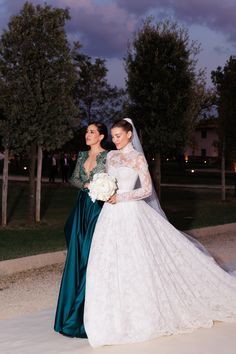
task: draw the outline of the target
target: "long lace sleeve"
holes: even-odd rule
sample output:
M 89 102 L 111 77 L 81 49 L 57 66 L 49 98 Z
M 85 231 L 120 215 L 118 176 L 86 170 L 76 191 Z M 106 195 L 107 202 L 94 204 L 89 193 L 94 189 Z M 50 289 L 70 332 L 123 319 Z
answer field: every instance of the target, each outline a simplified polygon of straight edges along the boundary
M 148 168 L 147 162 L 142 154 L 139 154 L 135 160 L 134 168 L 138 173 L 140 181 L 141 187 L 128 192 L 118 193 L 117 196 L 117 202 L 120 202 L 132 200 L 138 200 L 146 198 L 151 195 L 152 189 L 152 184 L 150 174 Z
M 79 153 L 76 164 L 75 168 L 70 179 L 69 180 L 70 184 L 80 189 L 83 188 L 84 183 L 83 182 L 80 175 L 80 169 L 81 157 L 81 153 Z

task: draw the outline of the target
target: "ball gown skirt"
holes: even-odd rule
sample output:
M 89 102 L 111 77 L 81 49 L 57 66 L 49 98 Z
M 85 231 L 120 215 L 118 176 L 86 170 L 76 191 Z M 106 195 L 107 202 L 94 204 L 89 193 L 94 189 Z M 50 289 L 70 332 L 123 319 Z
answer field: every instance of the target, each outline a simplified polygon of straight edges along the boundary
M 142 201 L 128 201 L 112 205 L 105 203 L 98 219 L 93 237 L 88 264 L 86 286 L 85 314 L 84 318 L 86 330 L 90 344 L 94 347 L 105 345 L 138 342 L 166 335 L 190 332 L 199 327 L 211 327 L 214 321 L 236 322 L 236 278 L 226 272 L 215 262 L 213 258 L 203 253 L 179 231 L 146 203 Z
M 83 318 L 84 314 L 85 285 L 86 281 L 86 271 L 90 247 L 96 222 L 102 207 L 103 203 L 96 201 L 94 204 L 88 194 L 88 190 L 84 189 L 79 192 L 75 205 L 70 214 L 65 226 L 65 234 L 68 251 L 61 283 L 57 306 L 54 328 L 56 331 L 68 336 L 86 338 L 87 336 L 85 331 Z

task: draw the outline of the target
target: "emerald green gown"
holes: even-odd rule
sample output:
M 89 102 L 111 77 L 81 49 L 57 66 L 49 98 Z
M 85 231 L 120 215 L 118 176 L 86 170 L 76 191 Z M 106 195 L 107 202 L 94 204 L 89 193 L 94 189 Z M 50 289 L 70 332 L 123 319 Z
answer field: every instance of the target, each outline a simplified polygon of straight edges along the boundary
M 93 170 L 87 175 L 84 168 L 84 164 L 88 157 L 88 152 L 84 151 L 79 153 L 75 169 L 70 181 L 75 186 L 80 188 L 74 208 L 73 208 L 65 225 L 65 236 L 68 250 L 58 299 L 54 328 L 58 332 L 67 336 L 85 338 L 87 337 L 83 322 L 85 293 L 86 271 L 91 242 L 96 222 L 102 208 L 103 202 L 99 201 L 92 202 L 88 194 L 88 189 L 82 187 L 91 181 L 95 173 L 105 172 L 106 150 L 97 155 L 97 164 Z

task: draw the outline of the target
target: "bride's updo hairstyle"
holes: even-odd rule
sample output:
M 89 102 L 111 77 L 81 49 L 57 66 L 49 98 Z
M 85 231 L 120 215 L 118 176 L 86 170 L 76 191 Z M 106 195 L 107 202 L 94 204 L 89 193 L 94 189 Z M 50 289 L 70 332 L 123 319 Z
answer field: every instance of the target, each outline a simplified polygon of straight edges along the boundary
M 122 128 L 127 134 L 130 130 L 131 133 L 133 133 L 133 128 L 132 124 L 131 124 L 127 121 L 125 119 L 121 119 L 119 120 L 114 122 L 111 128 L 111 129 L 116 128 Z

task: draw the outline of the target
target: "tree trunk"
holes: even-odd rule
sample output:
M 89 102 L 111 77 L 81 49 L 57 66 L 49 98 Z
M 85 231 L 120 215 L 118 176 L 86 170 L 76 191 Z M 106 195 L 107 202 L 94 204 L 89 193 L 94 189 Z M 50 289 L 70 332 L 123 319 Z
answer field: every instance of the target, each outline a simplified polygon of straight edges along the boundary
M 36 209 L 35 218 L 36 222 L 40 222 L 40 218 L 41 200 L 41 186 L 42 168 L 42 147 L 40 146 L 38 146 L 38 150 L 37 167 L 37 172 L 36 191 Z
M 157 194 L 160 202 L 161 198 L 161 158 L 160 153 L 156 153 L 155 155 L 154 172 L 154 178 Z
M 236 198 L 236 168 L 235 166 L 234 175 L 234 195 Z
M 8 189 L 8 168 L 9 150 L 7 149 L 5 149 L 4 156 L 4 164 L 3 171 L 2 190 L 2 225 L 4 228 L 7 224 L 7 207 Z
M 35 222 L 35 177 L 36 157 L 36 145 L 34 142 L 31 146 L 30 157 L 29 176 L 29 195 L 28 214 L 28 221 L 31 225 L 32 224 Z
M 222 146 L 221 161 L 221 200 L 224 201 L 226 200 L 226 194 L 225 177 L 225 144 L 224 141 Z

